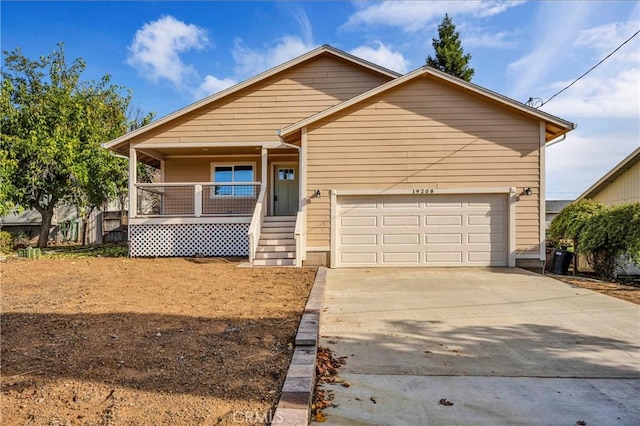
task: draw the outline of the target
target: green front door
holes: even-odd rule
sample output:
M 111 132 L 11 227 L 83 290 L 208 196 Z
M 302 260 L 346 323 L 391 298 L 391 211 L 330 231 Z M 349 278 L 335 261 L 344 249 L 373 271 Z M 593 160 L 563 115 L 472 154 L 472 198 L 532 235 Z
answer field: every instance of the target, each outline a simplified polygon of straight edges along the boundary
M 279 216 L 289 216 L 296 215 L 299 209 L 299 200 L 298 167 L 292 164 L 282 165 L 275 164 L 274 167 L 275 174 L 274 179 L 274 215 Z

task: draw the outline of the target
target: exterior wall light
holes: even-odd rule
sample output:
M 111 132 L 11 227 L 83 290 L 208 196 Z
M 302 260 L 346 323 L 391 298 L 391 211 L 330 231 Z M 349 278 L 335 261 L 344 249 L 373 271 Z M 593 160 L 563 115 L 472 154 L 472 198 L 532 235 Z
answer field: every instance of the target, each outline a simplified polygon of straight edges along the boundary
M 522 193 L 525 195 L 529 196 L 533 194 L 532 189 L 529 187 L 525 187 L 527 188 L 524 188 Z
M 320 198 L 321 196 L 321 190 L 317 189 L 316 191 L 315 189 L 314 196 L 316 198 Z

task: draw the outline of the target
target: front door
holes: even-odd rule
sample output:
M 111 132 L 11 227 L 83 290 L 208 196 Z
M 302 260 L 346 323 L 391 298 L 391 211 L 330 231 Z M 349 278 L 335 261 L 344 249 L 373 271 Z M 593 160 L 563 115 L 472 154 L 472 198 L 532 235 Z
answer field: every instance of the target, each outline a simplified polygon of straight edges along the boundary
M 296 215 L 299 209 L 299 197 L 298 168 L 296 164 L 283 164 L 285 165 L 274 164 L 274 170 L 275 174 L 274 179 L 274 215 L 279 216 L 291 216 Z

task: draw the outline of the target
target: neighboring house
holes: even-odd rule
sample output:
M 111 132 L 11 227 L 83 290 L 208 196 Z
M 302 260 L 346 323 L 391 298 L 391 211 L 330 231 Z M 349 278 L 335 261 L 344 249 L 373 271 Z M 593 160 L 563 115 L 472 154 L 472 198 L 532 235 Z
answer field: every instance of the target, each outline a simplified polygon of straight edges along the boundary
M 545 259 L 544 144 L 574 129 L 574 124 L 425 66 L 403 76 L 326 45 L 321 47 L 105 144 L 110 149 L 130 157 L 130 251 L 132 256 L 247 256 L 256 265 L 328 264 L 332 267 L 369 266 L 515 266 L 516 261 Z M 135 163 L 139 161 L 161 168 L 161 184 L 137 184 Z
M 577 198 L 577 200 L 584 199 L 591 199 L 606 205 L 611 206 L 636 202 L 640 202 L 640 146 L 631 153 Z M 622 273 L 630 275 L 640 275 L 640 269 L 631 263 L 629 263 L 623 269 Z M 586 262 L 580 261 L 581 265 L 586 265 Z
M 40 230 L 42 218 L 39 212 L 33 209 L 20 212 L 13 212 L 6 216 L 0 217 L 0 228 L 5 231 L 10 232 L 12 235 L 26 237 L 30 239 L 38 236 Z M 73 241 L 77 240 L 78 232 L 78 221 L 76 208 L 73 206 L 63 205 L 54 209 L 53 216 L 51 222 L 50 238 L 65 241 L 71 240 Z
M 548 231 L 551 223 L 556 216 L 561 212 L 563 208 L 572 203 L 575 200 L 546 200 L 546 210 L 545 225 L 545 229 Z
M 593 200 L 609 206 L 636 202 L 640 202 L 640 147 L 638 147 L 611 170 L 607 173 L 576 199 L 579 200 L 584 198 Z

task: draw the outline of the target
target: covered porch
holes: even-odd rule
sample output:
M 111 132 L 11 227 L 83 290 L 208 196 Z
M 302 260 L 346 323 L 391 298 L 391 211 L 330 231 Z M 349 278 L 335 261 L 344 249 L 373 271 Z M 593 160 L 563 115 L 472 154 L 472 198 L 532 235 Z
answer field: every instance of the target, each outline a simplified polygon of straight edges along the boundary
M 130 255 L 136 257 L 177 256 L 245 256 L 254 264 L 301 265 L 303 254 L 302 234 L 303 218 L 300 206 L 303 191 L 300 166 L 300 150 L 298 146 L 278 141 L 263 142 L 195 143 L 149 143 L 129 144 L 129 221 Z M 138 176 L 138 162 L 157 168 L 153 182 L 141 182 Z M 265 218 L 274 225 L 270 235 L 262 235 Z

